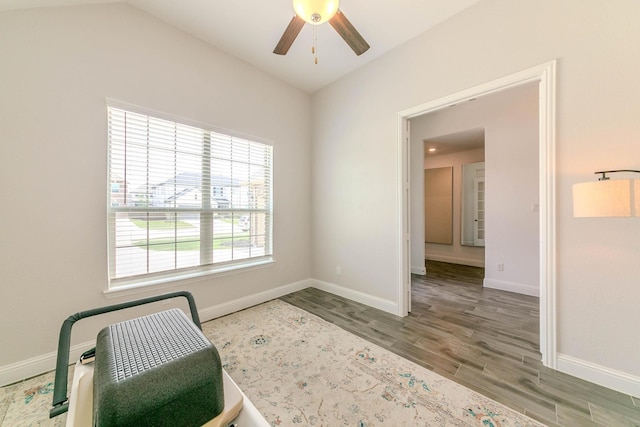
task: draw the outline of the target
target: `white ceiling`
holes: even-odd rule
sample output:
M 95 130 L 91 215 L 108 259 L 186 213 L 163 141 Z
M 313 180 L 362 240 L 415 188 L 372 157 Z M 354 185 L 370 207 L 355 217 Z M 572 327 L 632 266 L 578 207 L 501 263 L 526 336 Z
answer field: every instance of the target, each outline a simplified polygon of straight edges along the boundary
M 358 58 L 329 24 L 317 26 L 318 64 L 314 64 L 311 48 L 313 44 L 313 27 L 307 23 L 286 56 L 274 55 L 273 50 L 294 14 L 291 0 L 0 0 L 0 11 L 38 7 L 48 7 L 81 4 L 110 3 L 127 3 L 193 35 L 305 91 L 311 93 L 336 80 L 474 4 L 480 0 L 341 0 L 340 9 L 372 47 Z
M 477 128 L 475 129 L 465 130 L 424 140 L 424 147 L 425 157 L 430 156 L 443 155 L 483 148 L 485 143 L 485 133 L 484 128 Z M 436 152 L 428 152 L 429 148 L 435 148 Z

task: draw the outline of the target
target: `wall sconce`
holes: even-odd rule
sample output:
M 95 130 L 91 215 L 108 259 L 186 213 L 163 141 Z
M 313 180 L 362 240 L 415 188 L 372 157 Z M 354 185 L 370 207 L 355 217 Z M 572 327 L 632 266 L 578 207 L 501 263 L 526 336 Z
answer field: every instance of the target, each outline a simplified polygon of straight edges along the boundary
M 597 181 L 593 182 L 578 183 L 573 185 L 573 217 L 640 217 L 640 179 L 627 179 L 611 180 L 605 174 L 623 172 L 640 173 L 638 170 L 612 170 L 595 172 L 602 175 Z

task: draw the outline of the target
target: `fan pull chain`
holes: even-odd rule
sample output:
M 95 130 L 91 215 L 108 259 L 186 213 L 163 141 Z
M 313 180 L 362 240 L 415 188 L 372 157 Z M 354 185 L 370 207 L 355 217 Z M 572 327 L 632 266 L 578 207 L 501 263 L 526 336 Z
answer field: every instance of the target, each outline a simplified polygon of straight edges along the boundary
M 317 50 L 317 31 L 316 29 L 317 25 L 313 25 L 313 40 L 312 53 L 314 56 L 314 62 L 317 66 L 318 63 Z

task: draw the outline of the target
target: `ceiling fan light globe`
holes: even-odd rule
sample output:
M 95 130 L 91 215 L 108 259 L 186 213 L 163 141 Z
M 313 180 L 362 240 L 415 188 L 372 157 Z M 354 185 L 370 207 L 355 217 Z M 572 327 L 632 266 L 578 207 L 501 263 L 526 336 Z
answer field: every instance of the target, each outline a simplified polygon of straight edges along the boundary
M 318 25 L 328 21 L 337 13 L 339 6 L 339 0 L 293 0 L 293 6 L 296 14 L 302 19 L 308 23 L 315 25 Z

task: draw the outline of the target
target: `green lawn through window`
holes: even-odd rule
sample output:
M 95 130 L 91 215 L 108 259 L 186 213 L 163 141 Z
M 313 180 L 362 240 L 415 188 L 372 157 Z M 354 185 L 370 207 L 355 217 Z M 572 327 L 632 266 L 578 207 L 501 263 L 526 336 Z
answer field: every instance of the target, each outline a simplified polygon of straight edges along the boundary
M 147 240 L 137 240 L 131 243 L 135 246 L 145 248 L 148 246 L 150 250 L 161 251 L 198 251 L 200 248 L 200 241 L 191 237 L 183 237 L 176 240 L 171 238 L 159 238 Z M 232 246 L 239 247 L 246 247 L 250 245 L 249 233 L 244 233 L 240 235 L 235 235 L 233 239 L 229 237 L 223 237 L 213 240 L 213 249 L 220 249 L 231 248 Z
M 162 230 L 178 228 L 190 228 L 195 226 L 185 221 L 178 221 L 156 220 L 146 221 L 144 220 L 131 218 L 130 221 L 138 227 L 144 229 L 158 230 Z

